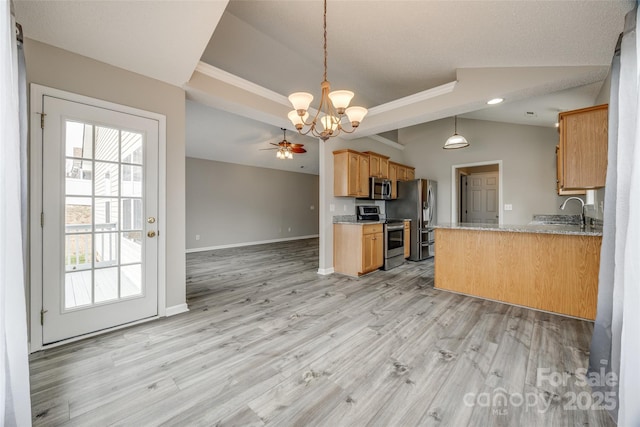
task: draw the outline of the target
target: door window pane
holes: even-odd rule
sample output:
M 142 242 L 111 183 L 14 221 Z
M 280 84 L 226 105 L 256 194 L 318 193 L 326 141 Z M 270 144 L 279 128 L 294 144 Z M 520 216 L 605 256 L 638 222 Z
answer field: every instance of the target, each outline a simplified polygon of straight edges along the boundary
M 81 195 L 92 196 L 92 173 L 93 163 L 91 160 L 75 159 L 71 159 L 67 158 L 65 162 L 65 191 L 66 195 Z
M 118 299 L 118 270 L 117 266 L 112 268 L 100 269 L 95 269 L 95 303 Z
M 119 195 L 118 182 L 119 169 L 117 164 L 99 162 L 95 162 L 95 194 L 99 196 L 105 196 L 116 197 Z
M 116 129 L 99 126 L 95 126 L 95 149 L 96 153 L 95 158 L 98 160 L 103 160 L 116 162 L 119 161 L 120 148 L 119 131 Z
M 65 234 L 65 251 L 64 255 L 65 263 L 65 271 L 87 270 L 92 268 L 92 260 L 91 256 L 92 252 L 92 234 Z
M 123 163 L 122 168 L 122 196 L 138 197 L 142 196 L 142 166 L 124 165 Z
M 142 199 L 122 199 L 122 230 L 141 230 L 143 227 L 143 222 Z
M 71 121 L 65 121 L 65 156 L 70 157 L 89 159 L 93 157 L 92 149 L 93 127 L 91 124 L 87 124 Z
M 127 163 L 142 164 L 142 134 L 133 132 L 122 131 L 121 135 L 122 139 L 122 162 Z
M 126 297 L 133 296 L 142 295 L 142 273 L 140 263 L 135 265 L 125 266 L 121 267 L 121 297 Z
M 138 263 L 142 261 L 142 233 L 139 231 L 130 231 L 121 233 L 120 245 L 121 243 L 121 263 L 123 264 Z
M 90 305 L 92 301 L 92 297 L 91 293 L 92 289 L 92 273 L 91 269 L 86 271 L 66 273 L 65 276 L 65 290 L 64 294 L 65 308 L 68 309 L 86 305 Z
M 96 231 L 118 231 L 119 219 L 118 217 L 119 213 L 118 205 L 119 199 L 97 198 L 95 200 L 95 216 L 94 218 Z
M 89 197 L 66 197 L 65 214 L 65 233 L 91 232 L 92 214 L 92 199 Z
M 116 265 L 118 264 L 118 233 L 95 233 L 95 267 L 104 267 Z

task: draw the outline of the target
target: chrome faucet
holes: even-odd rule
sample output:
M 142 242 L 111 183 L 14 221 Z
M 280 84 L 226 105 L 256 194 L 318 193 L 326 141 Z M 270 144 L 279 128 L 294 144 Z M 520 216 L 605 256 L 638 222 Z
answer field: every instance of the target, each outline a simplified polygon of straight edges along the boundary
M 580 225 L 581 229 L 585 229 L 586 225 L 585 204 L 583 200 L 581 198 L 573 196 L 568 198 L 564 201 L 560 207 L 561 210 L 564 210 L 568 201 L 573 200 L 578 200 L 581 204 L 581 221 Z

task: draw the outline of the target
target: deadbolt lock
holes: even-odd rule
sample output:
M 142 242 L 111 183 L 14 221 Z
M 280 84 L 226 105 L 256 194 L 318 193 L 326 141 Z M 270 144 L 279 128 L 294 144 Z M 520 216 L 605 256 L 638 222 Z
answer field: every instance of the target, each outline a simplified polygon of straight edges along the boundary
M 155 223 L 156 220 L 155 217 L 149 217 L 147 220 L 148 223 L 151 224 Z
M 149 231 L 147 234 L 148 237 L 151 238 L 155 237 L 156 236 L 156 232 L 154 231 Z

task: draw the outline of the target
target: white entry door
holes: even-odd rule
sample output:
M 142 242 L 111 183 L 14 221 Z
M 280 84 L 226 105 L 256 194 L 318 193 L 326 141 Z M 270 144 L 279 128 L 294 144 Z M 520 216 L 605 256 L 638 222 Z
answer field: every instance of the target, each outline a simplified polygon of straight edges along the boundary
M 466 205 L 463 212 L 463 222 L 478 223 L 498 223 L 499 218 L 498 205 L 498 180 L 499 182 L 498 172 L 488 172 L 486 173 L 472 173 L 466 177 Z
M 45 95 L 41 104 L 45 115 L 42 146 L 43 241 L 42 320 L 43 344 L 48 344 L 158 315 L 158 245 L 157 241 L 158 183 L 158 150 L 159 124 L 156 120 Z

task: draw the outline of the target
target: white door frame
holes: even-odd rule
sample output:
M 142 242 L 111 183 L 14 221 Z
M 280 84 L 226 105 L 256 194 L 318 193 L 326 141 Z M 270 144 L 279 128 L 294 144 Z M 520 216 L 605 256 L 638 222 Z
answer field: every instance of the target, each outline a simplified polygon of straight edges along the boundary
M 29 312 L 30 334 L 30 352 L 33 352 L 86 338 L 94 335 L 166 316 L 166 138 L 166 116 L 159 114 L 98 99 L 72 93 L 32 83 L 30 87 L 30 152 L 29 165 L 30 169 L 29 200 L 30 204 L 29 213 L 30 239 L 29 292 L 30 308 Z M 54 97 L 151 119 L 158 121 L 159 125 L 158 212 L 158 316 L 104 330 L 48 345 L 43 345 L 41 318 L 43 278 L 42 274 L 43 260 L 42 248 L 43 242 L 43 232 L 41 221 L 43 188 L 42 183 L 42 147 L 43 135 L 40 116 L 44 95 Z
M 459 187 L 460 186 L 458 169 L 463 168 L 490 165 L 498 164 L 499 184 L 498 182 L 499 190 L 498 211 L 499 219 L 498 224 L 503 225 L 503 167 L 502 160 L 495 160 L 493 161 L 487 161 L 470 163 L 464 164 L 452 165 L 451 188 L 451 223 L 456 225 L 459 221 Z

